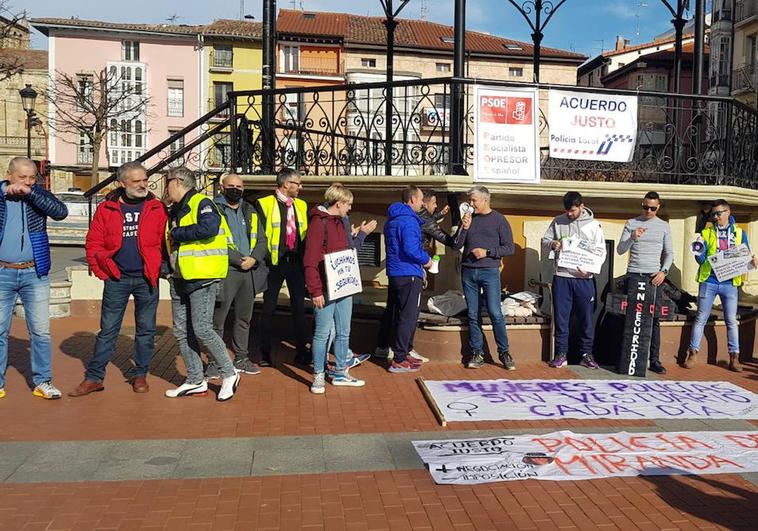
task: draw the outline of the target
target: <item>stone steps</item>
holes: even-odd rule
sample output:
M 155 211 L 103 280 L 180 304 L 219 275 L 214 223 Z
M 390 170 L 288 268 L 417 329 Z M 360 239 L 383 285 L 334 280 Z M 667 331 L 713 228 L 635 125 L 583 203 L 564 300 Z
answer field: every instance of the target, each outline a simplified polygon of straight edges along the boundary
M 49 308 L 50 318 L 63 318 L 71 315 L 71 289 L 72 283 L 68 281 L 55 281 L 50 283 L 50 291 Z M 20 299 L 17 299 L 14 309 L 14 316 L 20 318 L 25 319 L 25 314 L 24 309 Z

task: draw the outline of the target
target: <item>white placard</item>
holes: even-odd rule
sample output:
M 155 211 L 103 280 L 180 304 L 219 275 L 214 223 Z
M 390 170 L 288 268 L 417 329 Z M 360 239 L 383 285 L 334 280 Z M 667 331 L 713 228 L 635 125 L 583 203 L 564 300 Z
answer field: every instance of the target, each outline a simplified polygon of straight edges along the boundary
M 539 435 L 522 435 L 467 439 L 451 439 L 413 442 L 415 448 L 437 484 L 474 484 L 527 479 L 548 480 L 577 480 L 646 475 L 715 474 L 758 472 L 758 431 L 691 432 L 664 432 L 577 434 L 570 431 L 560 431 Z
M 614 162 L 628 162 L 632 160 L 636 141 L 638 102 L 636 96 L 617 95 L 597 93 L 549 90 L 549 117 L 550 157 L 564 159 L 595 160 Z
M 744 244 L 740 244 L 732 248 L 717 253 L 708 257 L 711 267 L 719 282 L 729 280 L 742 275 L 753 269 L 752 256 L 749 248 Z
M 573 419 L 758 419 L 758 395 L 728 382 L 684 381 L 582 380 L 476 380 L 424 381 L 445 421 L 549 420 Z
M 357 253 L 355 249 L 348 249 L 343 251 L 335 252 L 324 255 L 324 266 L 327 285 L 327 299 L 331 301 L 362 292 L 362 285 L 359 265 Z
M 535 183 L 540 181 L 540 162 L 538 132 L 538 90 L 531 88 L 519 88 L 497 89 L 474 86 L 475 114 L 475 136 L 474 147 L 475 151 L 474 182 L 510 182 Z
M 599 274 L 605 261 L 606 255 L 605 248 L 595 246 L 592 241 L 576 238 L 561 238 L 561 249 L 558 255 L 557 266 L 572 270 L 580 270 L 595 274 Z

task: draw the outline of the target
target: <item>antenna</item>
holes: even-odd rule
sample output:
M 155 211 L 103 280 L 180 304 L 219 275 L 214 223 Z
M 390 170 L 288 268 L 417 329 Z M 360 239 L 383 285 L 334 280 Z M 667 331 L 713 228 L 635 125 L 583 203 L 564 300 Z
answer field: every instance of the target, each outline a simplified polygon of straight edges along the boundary
M 244 20 L 245 10 L 245 4 L 244 0 L 240 0 L 240 5 L 239 18 L 240 20 Z
M 648 7 L 647 3 L 640 0 L 637 6 L 637 10 L 635 15 L 636 21 L 636 36 L 639 37 L 640 33 L 640 9 Z
M 164 20 L 168 21 L 171 24 L 175 24 L 178 19 L 183 18 L 176 13 L 175 13 Z
M 420 10 L 419 15 L 419 19 L 422 20 L 426 20 L 428 16 L 428 5 L 427 0 L 421 0 Z

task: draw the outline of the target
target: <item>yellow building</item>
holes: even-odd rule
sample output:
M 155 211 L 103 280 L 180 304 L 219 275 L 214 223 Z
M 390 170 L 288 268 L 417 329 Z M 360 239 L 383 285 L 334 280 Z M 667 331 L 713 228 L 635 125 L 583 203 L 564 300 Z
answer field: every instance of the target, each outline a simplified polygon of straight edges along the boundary
M 735 8 L 734 31 L 734 47 L 732 87 L 735 98 L 753 107 L 758 107 L 758 0 L 737 0 Z
M 218 20 L 204 27 L 201 36 L 204 46 L 203 67 L 203 93 L 201 97 L 206 106 L 207 112 L 227 102 L 226 94 L 231 91 L 258 90 L 262 89 L 262 51 L 261 24 L 256 22 L 232 20 Z M 228 134 L 215 136 L 212 144 L 208 146 L 207 167 L 210 171 L 227 167 L 230 150 L 230 138 Z M 260 113 L 260 101 L 249 102 L 239 99 L 237 113 L 243 113 L 252 121 L 258 120 Z M 229 116 L 227 112 L 219 115 L 210 125 L 214 125 Z

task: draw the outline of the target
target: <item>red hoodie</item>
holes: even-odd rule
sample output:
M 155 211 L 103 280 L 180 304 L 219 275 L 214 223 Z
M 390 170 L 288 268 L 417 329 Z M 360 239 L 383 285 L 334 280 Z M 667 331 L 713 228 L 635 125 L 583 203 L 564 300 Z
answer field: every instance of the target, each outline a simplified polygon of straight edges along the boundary
M 325 282 L 323 264 L 324 254 L 346 250 L 349 246 L 346 231 L 342 217 L 330 214 L 322 207 L 315 207 L 310 210 L 305 243 L 304 270 L 306 286 L 311 298 L 318 297 L 324 295 L 324 286 Z M 324 234 L 326 229 L 326 240 Z
M 119 204 L 121 189 L 117 189 L 106 196 L 105 200 L 98 206 L 86 237 L 85 247 L 87 260 L 94 274 L 102 280 L 121 278 L 121 273 L 113 258 L 122 245 L 124 219 Z M 167 214 L 164 205 L 152 193 L 146 198 L 142 214 L 139 219 L 137 233 L 137 246 L 143 261 L 144 275 L 153 287 L 157 286 L 162 262 Z

